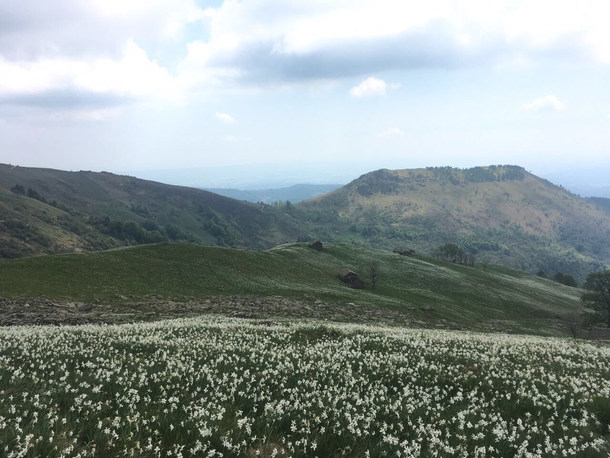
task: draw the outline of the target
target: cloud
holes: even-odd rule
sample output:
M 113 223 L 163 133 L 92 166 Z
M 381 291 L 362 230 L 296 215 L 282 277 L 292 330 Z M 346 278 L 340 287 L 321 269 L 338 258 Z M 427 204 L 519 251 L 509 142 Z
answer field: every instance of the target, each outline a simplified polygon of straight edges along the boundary
M 258 0 L 250 1 L 224 0 L 217 8 L 200 8 L 195 0 L 91 0 L 83 2 L 68 0 L 28 0 L 26 7 L 24 1 L 4 2 L 0 16 L 0 101 L 15 104 L 39 105 L 52 109 L 66 103 L 56 94 L 65 94 L 77 110 L 81 102 L 100 108 L 154 98 L 181 102 L 189 95 L 221 88 L 281 87 L 285 85 L 318 81 L 325 82 L 421 68 L 446 69 L 549 60 L 563 62 L 592 62 L 599 65 L 610 64 L 610 32 L 607 26 L 607 1 L 587 0 L 577 3 L 546 0 L 500 0 L 493 2 L 474 0 L 439 0 L 432 2 L 409 0 L 338 0 L 331 2 L 304 0 Z M 393 85 L 369 80 L 367 86 L 352 88 L 354 97 L 387 92 Z
M 174 77 L 155 61 L 151 61 L 144 50 L 130 39 L 123 48 L 122 56 L 118 59 L 105 58 L 83 59 L 60 58 L 39 60 L 34 62 L 20 61 L 9 61 L 0 57 L 0 99 L 15 104 L 50 106 L 54 104 L 70 104 L 79 105 L 79 101 L 95 105 L 136 99 L 145 97 L 175 99 L 180 99 L 180 90 Z
M 352 97 L 358 98 L 371 96 L 378 95 L 384 95 L 388 86 L 386 82 L 380 79 L 373 77 L 369 77 L 358 85 L 353 87 L 349 92 Z
M 443 0 L 432 2 L 381 0 L 373 4 L 366 0 L 339 0 L 331 2 L 296 0 L 280 3 L 270 0 L 243 2 L 227 0 L 220 7 L 208 10 L 210 36 L 190 43 L 189 52 L 181 68 L 193 76 L 198 69 L 203 76 L 233 83 L 262 85 L 352 77 L 381 72 L 422 68 L 452 68 L 529 62 L 535 64 L 545 59 L 557 61 L 610 63 L 610 34 L 605 19 L 608 8 L 604 0 L 589 0 L 576 5 L 572 2 L 552 2 L 548 0 L 501 0 L 494 2 Z
M 523 104 L 522 109 L 529 111 L 557 111 L 561 110 L 565 108 L 565 103 L 559 100 L 556 96 L 552 95 L 547 95 L 547 96 L 538 98 L 529 103 Z
M 224 123 L 234 123 L 235 121 L 234 117 L 226 113 L 216 112 L 214 116 L 218 120 Z
M 194 0 L 157 0 L 150 2 L 139 0 L 93 0 L 75 3 L 70 0 L 57 0 L 52 3 L 42 0 L 31 0 L 27 6 L 20 2 L 9 2 L 3 6 L 0 18 L 0 103 L 13 105 L 36 106 L 53 110 L 73 109 L 82 112 L 83 107 L 91 107 L 95 110 L 141 100 L 160 99 L 180 102 L 186 88 L 176 75 L 172 74 L 167 66 L 150 57 L 151 53 L 143 49 L 142 43 L 156 51 L 183 39 L 182 31 L 187 24 L 204 19 L 204 11 L 197 7 Z
M 404 132 L 400 129 L 395 127 L 391 127 L 384 131 L 377 134 L 381 137 L 387 138 L 397 136 L 403 135 Z
M 0 18 L 0 55 L 11 61 L 34 61 L 42 59 L 69 58 L 73 59 L 93 56 L 120 57 L 125 43 L 131 39 L 140 43 L 162 44 L 180 38 L 182 29 L 188 24 L 200 20 L 205 16 L 205 12 L 198 8 L 194 0 L 90 0 L 78 2 L 71 0 L 55 0 L 51 2 L 44 0 L 28 0 L 27 6 L 22 2 L 3 2 Z
M 238 140 L 235 136 L 229 135 L 227 135 L 223 137 L 223 141 L 228 142 L 237 142 Z

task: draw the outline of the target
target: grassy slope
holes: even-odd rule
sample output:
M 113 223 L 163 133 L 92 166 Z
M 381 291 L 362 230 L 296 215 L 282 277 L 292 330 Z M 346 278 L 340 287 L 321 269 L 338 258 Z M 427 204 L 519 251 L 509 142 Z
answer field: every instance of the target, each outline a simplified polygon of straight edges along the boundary
M 346 237 L 388 248 L 402 244 L 411 245 L 427 253 L 439 243 L 483 241 L 496 242 L 509 250 L 479 251 L 479 258 L 533 271 L 544 267 L 552 272 L 563 269 L 577 275 L 581 279 L 600 262 L 610 262 L 610 215 L 593 202 L 581 198 L 527 172 L 522 180 L 483 182 L 467 182 L 464 170 L 452 169 L 453 181 L 428 169 L 381 171 L 366 174 L 343 188 L 299 205 L 304 212 L 336 212 L 339 218 L 336 224 L 346 234 L 345 228 L 355 223 L 360 229 L 372 224 L 376 231 L 374 236 L 362 235 L 357 230 Z M 404 240 L 393 236 L 401 230 L 407 234 Z
M 407 311 L 415 320 L 432 321 L 443 319 L 458 325 L 478 329 L 491 329 L 552 334 L 561 334 L 567 331 L 567 320 L 580 311 L 579 292 L 550 281 L 537 278 L 503 267 L 464 267 L 429 259 L 406 258 L 389 252 L 358 248 L 350 245 L 327 245 L 323 252 L 316 252 L 301 244 L 284 245 L 267 251 L 253 251 L 182 244 L 158 244 L 104 252 L 34 257 L 0 263 L 0 296 L 13 297 L 44 296 L 56 299 L 63 299 L 116 301 L 117 294 L 142 298 L 152 295 L 178 300 L 218 295 L 277 295 L 300 298 L 309 293 L 328 301 L 357 303 Z M 345 266 L 363 274 L 369 259 L 378 259 L 381 264 L 381 279 L 377 290 L 358 291 L 350 289 L 337 280 L 336 273 Z M 420 310 L 421 306 L 434 306 L 434 313 Z
M 232 229 L 234 246 L 265 248 L 296 238 L 297 225 L 288 218 L 262 211 L 260 207 L 246 202 L 241 202 L 201 190 L 167 185 L 126 176 L 91 172 L 69 172 L 47 169 L 15 167 L 0 164 L 0 220 L 16 219 L 31 226 L 34 232 L 49 235 L 56 247 L 44 247 L 31 239 L 18 241 L 17 246 L 25 254 L 60 251 L 72 248 L 89 250 L 108 247 L 108 243 L 95 243 L 108 237 L 87 222 L 90 216 L 133 221 L 139 224 L 150 219 L 160 226 L 175 225 L 195 240 L 209 245 L 222 244 L 217 234 L 208 227 L 212 212 Z M 49 202 L 56 200 L 66 212 L 32 199 L 10 193 L 8 189 L 17 184 L 34 189 Z M 0 237 L 9 238 L 9 232 L 0 230 Z M 126 242 L 115 240 L 116 244 L 120 245 Z

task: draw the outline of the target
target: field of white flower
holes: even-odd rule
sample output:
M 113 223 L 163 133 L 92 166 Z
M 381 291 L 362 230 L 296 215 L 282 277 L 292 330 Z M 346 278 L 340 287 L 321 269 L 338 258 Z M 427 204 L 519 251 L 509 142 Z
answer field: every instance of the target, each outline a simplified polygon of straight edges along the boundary
M 607 457 L 610 451 L 608 424 L 610 420 L 610 349 L 567 340 L 449 332 L 405 330 L 348 325 L 323 325 L 310 322 L 258 322 L 207 317 L 118 326 L 28 327 L 0 329 L 0 455 L 11 457 L 84 456 L 144 456 L 157 457 L 220 456 L 325 457 L 353 456 L 452 457 Z

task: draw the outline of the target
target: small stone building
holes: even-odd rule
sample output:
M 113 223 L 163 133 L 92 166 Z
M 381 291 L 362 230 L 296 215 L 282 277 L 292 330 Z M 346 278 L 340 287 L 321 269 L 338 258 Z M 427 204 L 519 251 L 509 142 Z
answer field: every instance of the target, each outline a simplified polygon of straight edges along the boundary
M 404 256 L 414 257 L 418 256 L 415 250 L 406 248 L 398 247 L 400 248 L 394 248 L 393 252 Z
M 359 277 L 356 273 L 348 269 L 343 269 L 338 273 L 338 278 L 343 282 L 347 284 L 352 288 L 357 289 L 365 289 L 365 284 Z
M 309 243 L 309 248 L 319 251 L 322 251 L 323 249 L 323 243 L 317 240 Z

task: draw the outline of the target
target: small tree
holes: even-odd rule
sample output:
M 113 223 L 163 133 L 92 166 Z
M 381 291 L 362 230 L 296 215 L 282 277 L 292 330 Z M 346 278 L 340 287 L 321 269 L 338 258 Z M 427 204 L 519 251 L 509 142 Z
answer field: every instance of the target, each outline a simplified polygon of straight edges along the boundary
M 547 279 L 550 278 L 548 274 L 542 269 L 540 269 L 537 273 L 536 275 L 539 277 Z
M 587 291 L 581 298 L 584 304 L 594 309 L 604 317 L 608 328 L 610 328 L 610 270 L 603 272 L 596 272 L 589 274 L 584 285 L 584 289 Z
M 28 188 L 27 191 L 27 197 L 34 199 L 39 200 L 41 199 L 41 195 L 34 189 L 32 188 Z
M 24 186 L 20 184 L 17 184 L 9 189 L 16 194 L 20 195 L 24 195 L 26 194 L 26 190 Z
M 371 260 L 368 264 L 368 271 L 370 278 L 372 288 L 374 289 L 378 280 L 380 271 L 380 265 L 378 261 L 376 260 Z
M 567 286 L 574 287 L 579 287 L 577 280 L 571 275 L 569 274 L 565 274 L 561 272 L 557 272 L 553 278 L 556 281 Z
M 570 287 L 578 288 L 579 286 L 578 282 L 577 281 L 574 276 L 569 274 L 565 274 L 563 284 Z

